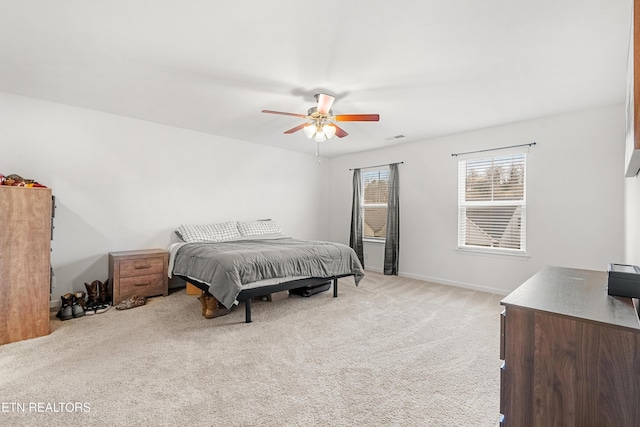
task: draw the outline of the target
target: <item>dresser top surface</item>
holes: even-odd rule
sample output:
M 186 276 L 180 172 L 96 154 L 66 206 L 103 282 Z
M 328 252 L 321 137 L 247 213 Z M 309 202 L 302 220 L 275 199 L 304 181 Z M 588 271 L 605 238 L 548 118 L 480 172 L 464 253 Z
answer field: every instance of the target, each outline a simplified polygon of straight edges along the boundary
M 607 324 L 611 326 L 633 329 L 640 332 L 640 323 L 637 312 L 630 298 L 608 296 L 606 287 L 607 279 L 607 272 L 586 270 L 550 266 L 545 268 L 533 276 L 501 301 L 501 305 L 521 307 L 575 318 L 583 320 Z

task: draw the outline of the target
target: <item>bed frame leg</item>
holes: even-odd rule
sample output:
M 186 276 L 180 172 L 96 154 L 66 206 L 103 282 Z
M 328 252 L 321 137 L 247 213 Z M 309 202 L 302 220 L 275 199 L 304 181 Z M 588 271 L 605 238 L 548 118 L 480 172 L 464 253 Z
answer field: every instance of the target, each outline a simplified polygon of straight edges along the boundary
M 246 323 L 250 323 L 252 322 L 251 317 L 251 298 L 247 298 L 245 301 L 245 321 Z
M 338 279 L 337 277 L 333 279 L 333 296 L 334 298 L 338 296 Z

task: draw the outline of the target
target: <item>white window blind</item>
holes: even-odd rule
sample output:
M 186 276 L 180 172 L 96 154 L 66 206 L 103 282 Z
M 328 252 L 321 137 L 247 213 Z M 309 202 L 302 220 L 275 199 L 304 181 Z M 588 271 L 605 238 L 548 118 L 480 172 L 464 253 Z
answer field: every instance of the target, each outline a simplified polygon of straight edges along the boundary
M 458 248 L 473 248 L 524 253 L 526 249 L 526 153 L 459 161 L 458 216 Z
M 368 238 L 378 238 L 382 239 L 386 238 L 387 207 L 389 188 L 389 170 L 388 165 L 380 168 L 362 170 L 361 175 L 362 179 L 363 209 L 363 237 Z

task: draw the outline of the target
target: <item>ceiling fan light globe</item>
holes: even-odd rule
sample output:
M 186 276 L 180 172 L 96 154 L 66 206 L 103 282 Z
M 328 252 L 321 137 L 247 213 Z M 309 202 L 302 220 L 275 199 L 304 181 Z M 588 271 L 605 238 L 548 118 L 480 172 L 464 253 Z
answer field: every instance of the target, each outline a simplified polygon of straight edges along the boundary
M 322 132 L 317 132 L 314 138 L 316 142 L 323 142 L 327 140 L 327 136 Z
M 323 132 L 325 135 L 327 139 L 329 139 L 333 137 L 335 135 L 336 131 L 336 127 L 331 125 L 324 125 L 323 128 Z
M 306 137 L 310 139 L 313 138 L 316 132 L 316 129 L 314 125 L 313 124 L 309 124 L 303 128 L 303 131 Z

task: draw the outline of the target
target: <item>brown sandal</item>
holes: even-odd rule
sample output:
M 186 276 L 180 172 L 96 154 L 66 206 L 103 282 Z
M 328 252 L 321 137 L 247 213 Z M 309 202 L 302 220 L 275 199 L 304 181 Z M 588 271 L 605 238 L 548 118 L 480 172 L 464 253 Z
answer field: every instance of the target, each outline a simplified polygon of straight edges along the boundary
M 143 297 L 134 295 L 134 296 L 124 300 L 117 305 L 116 304 L 116 309 L 118 310 L 122 310 L 129 309 L 144 305 L 146 304 L 146 299 Z

